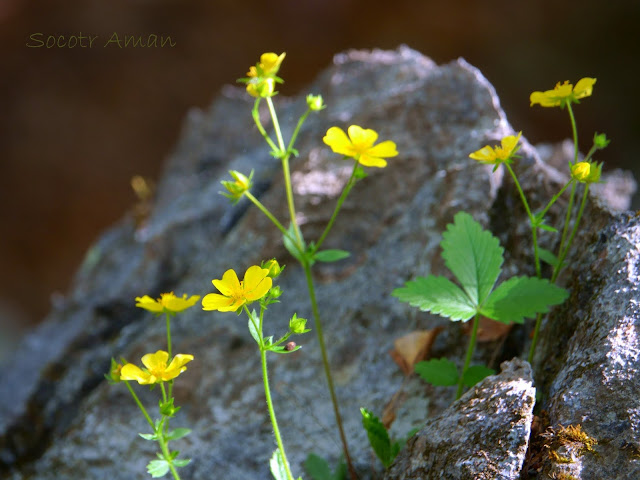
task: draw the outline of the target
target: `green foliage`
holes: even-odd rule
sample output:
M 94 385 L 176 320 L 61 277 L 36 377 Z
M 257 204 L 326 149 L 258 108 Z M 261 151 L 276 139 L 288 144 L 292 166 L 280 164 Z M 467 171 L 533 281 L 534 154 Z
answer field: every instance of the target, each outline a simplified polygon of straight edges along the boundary
M 147 471 L 151 476 L 153 478 L 157 478 L 162 477 L 168 473 L 170 468 L 169 464 L 166 460 L 162 459 L 155 460 L 151 460 L 147 466 Z
M 558 267 L 558 260 L 557 256 L 550 251 L 546 249 L 542 248 L 538 248 L 538 250 L 539 258 L 546 263 L 552 266 L 553 267 Z
M 323 458 L 313 453 L 310 453 L 304 463 L 304 468 L 313 480 L 345 480 L 347 477 L 347 466 L 345 462 L 341 460 L 333 473 L 327 461 Z
M 363 426 L 367 433 L 370 444 L 372 448 L 385 467 L 389 468 L 400 450 L 401 443 L 397 442 L 392 443 L 386 429 L 380 420 L 371 412 L 361 407 L 362 420 Z
M 341 260 L 350 256 L 350 254 L 348 251 L 337 249 L 328 249 L 315 253 L 314 258 L 316 261 L 323 262 L 333 262 Z
M 458 381 L 459 377 L 456 365 L 451 361 L 445 358 L 433 359 L 427 361 L 422 361 L 415 364 L 415 372 L 423 379 L 429 383 L 436 386 L 454 386 Z
M 468 368 L 464 373 L 462 380 L 465 386 L 469 387 L 473 386 L 488 376 L 493 375 L 497 372 L 496 371 L 485 366 L 481 365 L 475 365 Z

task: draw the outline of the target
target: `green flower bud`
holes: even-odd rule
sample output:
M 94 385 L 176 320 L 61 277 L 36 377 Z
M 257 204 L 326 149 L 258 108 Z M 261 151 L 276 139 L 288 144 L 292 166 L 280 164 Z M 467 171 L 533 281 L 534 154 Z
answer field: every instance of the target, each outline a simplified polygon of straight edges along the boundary
M 228 193 L 222 192 L 220 193 L 231 200 L 233 204 L 237 203 L 241 199 L 245 192 L 250 191 L 252 185 L 253 170 L 248 177 L 237 171 L 228 171 L 234 180 L 235 181 L 221 181 L 222 184 L 226 189 Z
M 284 266 L 281 267 L 275 258 L 262 263 L 261 268 L 269 270 L 268 276 L 274 279 L 278 277 L 284 269 L 286 267 Z
M 307 320 L 303 318 L 298 318 L 295 312 L 290 321 L 289 325 L 289 329 L 292 333 L 296 334 L 300 334 L 305 333 L 310 331 L 310 329 L 306 329 L 306 324 Z
M 306 98 L 307 104 L 310 110 L 315 111 L 319 111 L 327 107 L 324 105 L 322 96 L 321 95 L 317 95 L 309 94 Z
M 603 149 L 607 147 L 609 145 L 610 141 L 606 136 L 607 135 L 603 133 L 601 134 L 595 133 L 597 134 L 594 134 L 593 142 L 595 147 L 599 149 Z

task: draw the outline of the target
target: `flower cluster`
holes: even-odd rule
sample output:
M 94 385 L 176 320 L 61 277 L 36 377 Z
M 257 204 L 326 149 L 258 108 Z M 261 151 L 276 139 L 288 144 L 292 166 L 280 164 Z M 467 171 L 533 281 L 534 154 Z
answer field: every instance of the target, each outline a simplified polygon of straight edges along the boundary
M 256 65 L 251 67 L 247 73 L 247 77 L 239 80 L 241 82 L 246 83 L 246 90 L 252 97 L 272 97 L 275 93 L 275 87 L 276 83 L 283 83 L 282 79 L 277 76 L 278 71 L 287 53 L 283 53 L 279 55 L 269 52 L 261 55 L 260 60 Z

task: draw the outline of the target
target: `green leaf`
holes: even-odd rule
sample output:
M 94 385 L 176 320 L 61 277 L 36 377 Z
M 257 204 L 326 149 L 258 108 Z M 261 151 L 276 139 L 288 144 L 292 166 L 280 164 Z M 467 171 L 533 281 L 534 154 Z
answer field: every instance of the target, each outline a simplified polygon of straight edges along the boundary
M 346 258 L 350 256 L 350 252 L 344 250 L 334 249 L 328 249 L 330 250 L 325 250 L 317 252 L 314 256 L 314 260 L 321 262 L 334 262 Z
M 248 320 L 248 327 L 251 335 L 258 345 L 262 344 L 261 343 L 260 335 L 258 331 L 258 327 L 257 327 L 259 320 L 257 317 L 255 310 L 253 310 L 249 319 Z
M 156 441 L 158 438 L 156 434 L 147 434 L 139 433 L 138 435 L 144 439 L 147 440 L 152 441 Z
M 546 231 L 554 233 L 557 233 L 558 231 L 557 229 L 549 225 L 545 224 L 541 224 L 537 226 L 539 228 Z
M 542 248 L 538 248 L 538 250 L 539 258 L 546 263 L 554 267 L 558 266 L 558 260 L 557 256 L 550 251 L 546 249 Z
M 547 280 L 534 277 L 514 277 L 499 285 L 492 293 L 481 309 L 480 313 L 485 316 L 504 323 L 523 323 L 525 317 L 533 318 L 537 313 L 547 313 L 551 305 L 561 304 L 568 297 L 568 292 L 564 289 L 552 284 Z
M 190 434 L 191 430 L 187 428 L 177 428 L 175 429 L 170 431 L 165 437 L 167 441 L 180 439 Z
M 457 368 L 455 364 L 449 360 L 444 358 L 433 359 L 416 363 L 415 368 L 415 372 L 422 378 L 429 383 L 436 386 L 452 386 L 457 384 L 459 378 Z
M 456 277 L 474 305 L 479 305 L 484 301 L 491 291 L 499 275 L 503 261 L 503 249 L 500 245 L 498 239 L 488 231 L 483 230 L 480 224 L 474 220 L 472 216 L 465 212 L 458 212 L 454 218 L 454 223 L 447 226 L 447 231 L 443 233 L 443 239 L 441 243 L 443 257 L 446 265 Z
M 362 423 L 367 433 L 370 444 L 376 454 L 386 468 L 389 467 L 393 459 L 391 456 L 391 444 L 388 433 L 381 421 L 372 413 L 364 408 L 360 409 L 362 416 Z
M 297 228 L 295 224 L 291 223 L 288 229 L 288 235 L 283 235 L 283 242 L 285 247 L 290 254 L 295 258 L 301 262 L 303 262 L 304 251 L 306 247 L 303 244 L 302 248 L 303 252 L 300 251 L 294 240 L 297 238 L 296 233 Z M 300 231 L 301 238 L 302 236 Z
M 162 459 L 162 460 L 151 460 L 147 466 L 147 471 L 151 476 L 153 478 L 158 478 L 163 476 L 167 474 L 169 470 L 169 464 L 166 460 Z
M 331 470 L 327 461 L 323 458 L 313 453 L 309 453 L 304 463 L 304 467 L 307 472 L 313 480 L 333 480 L 334 476 Z
M 287 475 L 285 465 L 280 450 L 276 449 L 273 454 L 270 460 L 270 466 L 271 472 L 275 480 L 287 480 Z
M 173 462 L 173 464 L 177 467 L 183 467 L 187 465 L 191 462 L 191 459 L 175 459 Z
M 496 374 L 496 371 L 485 366 L 481 365 L 475 365 L 470 367 L 464 372 L 463 377 L 463 381 L 464 385 L 468 387 L 472 387 L 486 377 L 492 375 Z
M 407 282 L 404 288 L 398 288 L 393 291 L 392 295 L 402 301 L 419 308 L 423 311 L 429 311 L 449 318 L 454 321 L 459 320 L 465 321 L 474 316 L 476 312 L 476 308 L 466 294 L 457 286 L 445 277 L 430 275 L 427 277 L 420 277 L 413 281 Z

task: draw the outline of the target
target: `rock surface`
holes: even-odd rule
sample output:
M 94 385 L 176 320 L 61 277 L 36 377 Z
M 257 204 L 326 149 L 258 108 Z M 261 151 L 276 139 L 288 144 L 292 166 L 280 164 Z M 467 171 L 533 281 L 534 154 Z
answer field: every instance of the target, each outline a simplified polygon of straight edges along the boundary
M 352 251 L 349 260 L 316 267 L 317 294 L 352 456 L 363 479 L 371 477 L 373 461 L 360 420 L 360 406 L 380 413 L 396 392 L 405 391 L 411 400 L 398 407 L 396 424 L 412 427 L 443 413 L 453 399 L 453 389 L 433 389 L 413 377 L 406 381 L 387 353 L 396 338 L 418 328 L 446 327 L 433 345 L 432 354 L 461 363 L 466 344 L 462 326 L 414 310 L 390 297 L 391 291 L 413 276 L 445 273 L 438 246 L 442 232 L 458 210 L 466 210 L 496 234 L 506 249 L 505 274 L 532 274 L 530 232 L 513 184 L 502 181 L 502 174 L 468 159 L 469 153 L 512 132 L 492 85 L 476 69 L 462 60 L 439 66 L 405 46 L 396 51 L 353 51 L 340 55 L 307 91 L 323 95 L 329 109 L 309 118 L 300 133 L 292 174 L 301 227 L 307 240 L 319 237 L 351 168 L 320 142 L 328 127 L 355 124 L 378 130 L 381 140 L 394 139 L 401 154 L 384 170 L 375 170 L 351 192 L 325 246 Z M 279 165 L 271 158 L 249 115 L 252 103 L 240 89 L 226 88 L 207 112 L 195 110 L 188 117 L 182 137 L 166 167 L 150 217 L 142 227 L 129 216 L 100 238 L 81 266 L 70 294 L 25 342 L 0 374 L 0 464 L 11 480 L 43 479 L 124 480 L 142 477 L 155 449 L 136 435 L 148 429 L 124 387 L 107 385 L 103 378 L 112 356 L 134 360 L 164 344 L 164 323 L 134 306 L 133 297 L 170 291 L 201 295 L 214 291 L 210 281 L 231 267 L 238 271 L 275 256 L 288 266 L 279 282 L 285 294 L 267 313 L 266 332 L 283 333 L 292 313 L 311 318 L 303 273 L 281 245 L 279 234 L 258 210 L 242 203 L 233 208 L 218 192 L 228 169 L 255 171 L 255 194 L 281 219 L 286 218 L 286 203 Z M 174 445 L 194 460 L 183 471 L 185 480 L 269 478 L 267 463 L 274 446 L 262 390 L 257 351 L 242 320 L 229 313 L 203 312 L 194 307 L 178 316 L 172 329 L 175 352 L 191 353 L 196 357 L 175 387 L 176 403 L 184 407 L 172 425 L 190 427 L 194 433 Z M 281 429 L 295 475 L 303 473 L 301 463 L 310 451 L 336 462 L 340 449 L 314 337 L 300 337 L 301 351 L 270 359 L 270 376 Z M 610 232 L 609 245 L 631 245 L 637 234 L 638 222 L 592 202 L 586 214 L 585 229 L 577 240 L 582 254 L 597 248 L 602 229 Z M 564 174 L 542 161 L 534 148 L 524 140 L 517 172 L 534 209 L 566 180 Z M 589 331 L 589 315 L 614 306 L 594 303 L 580 283 L 594 263 L 580 264 L 567 274 L 573 295 L 562 311 L 569 316 L 582 312 L 580 330 L 572 322 L 554 322 L 562 330 L 554 338 L 567 338 Z M 570 358 L 546 342 L 537 364 L 545 373 L 543 380 L 556 421 L 585 421 L 571 413 L 560 413 L 559 400 L 572 383 L 562 367 Z M 480 344 L 474 360 L 495 366 L 527 351 L 527 329 L 519 328 L 505 340 Z M 637 308 L 633 311 L 631 286 L 638 282 L 637 275 L 599 277 L 598 291 L 611 295 L 619 280 L 624 282 L 629 309 L 619 341 L 631 341 L 638 328 Z M 303 92 L 298 98 L 275 97 L 285 137 L 306 107 Z M 528 433 L 523 420 L 513 441 L 515 459 L 526 449 Z M 619 419 L 631 445 L 637 415 L 608 420 L 612 425 Z M 611 272 L 628 267 L 623 257 L 610 255 Z M 632 471 L 633 461 L 624 453 L 619 478 Z M 617 369 L 629 389 L 638 388 L 627 369 Z M 151 405 L 157 398 L 140 388 L 141 399 Z M 555 377 L 546 374 L 552 359 L 558 361 Z M 549 213 L 550 224 L 561 215 L 555 207 Z M 532 393 L 523 386 L 520 406 Z M 623 361 L 637 361 L 627 348 Z M 591 411 L 594 423 L 605 412 Z M 637 412 L 637 403 L 624 407 Z
M 467 392 L 449 408 L 440 414 L 428 420 L 426 426 L 411 439 L 400 453 L 385 478 L 387 480 L 472 479 L 485 480 L 514 480 L 519 478 L 527 450 L 533 416 L 533 408 L 535 404 L 535 392 L 530 364 L 516 358 L 501 365 L 502 372 L 498 375 L 488 377 Z

